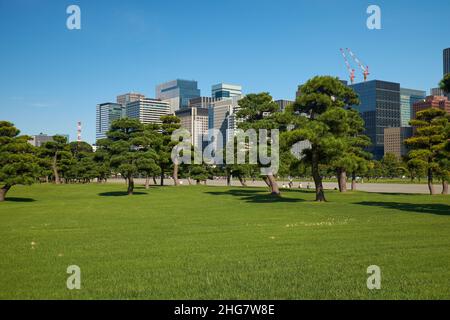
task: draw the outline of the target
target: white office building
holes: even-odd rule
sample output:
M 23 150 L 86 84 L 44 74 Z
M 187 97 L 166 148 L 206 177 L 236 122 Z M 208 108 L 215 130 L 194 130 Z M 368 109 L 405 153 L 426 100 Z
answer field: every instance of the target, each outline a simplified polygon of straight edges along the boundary
M 180 118 L 181 122 L 181 127 L 189 131 L 191 138 L 191 143 L 197 150 L 202 151 L 204 146 L 203 142 L 204 138 L 207 139 L 208 131 L 208 109 L 204 108 L 190 107 L 192 108 L 188 108 L 182 109 L 176 112 L 176 116 Z
M 144 98 L 128 103 L 126 107 L 126 117 L 132 119 L 138 119 L 141 123 L 146 124 L 158 124 L 162 123 L 160 117 L 163 116 L 172 114 L 170 104 L 166 102 L 160 100 L 147 98 Z

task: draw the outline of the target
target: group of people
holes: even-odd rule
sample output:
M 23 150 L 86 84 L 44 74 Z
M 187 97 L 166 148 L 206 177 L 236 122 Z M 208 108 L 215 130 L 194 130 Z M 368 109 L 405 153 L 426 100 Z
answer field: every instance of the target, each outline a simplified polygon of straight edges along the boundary
M 289 183 L 287 184 L 282 183 L 284 184 L 282 184 L 282 188 L 286 189 L 290 189 L 294 188 L 293 178 L 289 178 Z M 303 184 L 300 182 L 298 186 L 299 189 L 303 189 Z M 308 182 L 306 186 L 307 189 L 310 189 L 311 187 L 310 183 Z

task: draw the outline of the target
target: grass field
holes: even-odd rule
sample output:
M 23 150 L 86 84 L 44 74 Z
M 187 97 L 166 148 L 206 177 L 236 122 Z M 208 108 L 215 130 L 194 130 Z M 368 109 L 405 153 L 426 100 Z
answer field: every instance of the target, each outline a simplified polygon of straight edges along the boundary
M 450 200 L 448 196 L 354 193 L 340 194 L 328 191 L 328 203 L 314 203 L 312 193 L 296 190 L 286 191 L 280 201 L 267 197 L 265 189 L 194 186 L 190 187 L 154 187 L 149 190 L 139 188 L 133 197 L 123 195 L 124 185 L 39 185 L 13 188 L 9 195 L 9 201 L 0 204 L 0 299 L 17 298 L 38 299 L 206 299 L 409 299 L 450 298 Z M 368 265 L 379 265 L 382 271 L 382 289 L 369 291 L 366 286 Z M 82 290 L 69 291 L 66 287 L 68 265 L 80 265 Z

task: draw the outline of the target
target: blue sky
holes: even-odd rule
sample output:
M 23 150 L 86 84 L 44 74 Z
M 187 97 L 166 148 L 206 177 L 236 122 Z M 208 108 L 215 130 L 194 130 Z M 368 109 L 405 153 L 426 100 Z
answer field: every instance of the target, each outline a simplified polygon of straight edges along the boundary
M 381 1 L 343 0 L 258 0 L 194 0 L 190 1 L 136 0 L 121 1 L 109 0 L 82 1 L 48 0 L 0 0 L 0 119 L 12 121 L 26 134 L 49 133 L 67 133 L 75 140 L 77 120 L 83 122 L 83 139 L 92 143 L 95 138 L 95 107 L 97 103 L 114 101 L 117 94 L 134 91 L 153 97 L 155 84 L 177 78 L 198 80 L 202 95 L 209 95 L 211 85 L 221 82 L 242 84 L 245 93 L 267 91 L 276 99 L 293 99 L 298 84 L 315 75 L 332 75 L 347 79 L 347 72 L 338 48 L 350 47 L 371 70 L 370 78 L 400 82 L 403 87 L 427 90 L 436 86 L 442 76 L 442 50 L 450 45 L 450 2 L 446 0 L 417 1 L 397 0 Z M 66 7 L 75 3 L 81 7 L 82 30 L 71 31 L 66 28 Z M 366 9 L 371 4 L 378 4 L 382 11 L 382 30 L 367 30 L 366 25 Z M 357 72 L 358 81 L 362 76 Z

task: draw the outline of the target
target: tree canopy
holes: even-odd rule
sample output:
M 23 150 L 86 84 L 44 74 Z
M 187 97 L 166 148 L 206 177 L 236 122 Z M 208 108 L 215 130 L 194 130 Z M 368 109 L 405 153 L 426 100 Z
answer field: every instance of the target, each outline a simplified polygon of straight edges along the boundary
M 29 143 L 30 137 L 26 136 L 19 136 L 20 132 L 12 123 L 5 121 L 0 121 L 0 201 L 4 201 L 7 193 L 14 185 L 29 185 L 35 182 L 40 172 L 40 170 L 34 147 Z
M 305 162 L 310 164 L 313 178 L 315 183 L 316 195 L 316 201 L 326 201 L 324 191 L 320 169 L 320 164 L 328 164 L 342 156 L 344 150 L 348 149 L 352 146 L 355 148 L 358 144 L 355 136 L 360 130 L 352 127 L 357 117 L 355 113 L 346 109 L 346 107 L 359 104 L 359 100 L 355 92 L 336 78 L 328 76 L 318 76 L 309 80 L 303 85 L 299 87 L 300 95 L 297 99 L 292 108 L 292 115 L 295 119 L 293 123 L 295 128 L 287 134 L 290 145 L 303 141 L 307 141 L 311 144 L 311 148 L 303 151 Z
M 447 160 L 450 156 L 448 145 L 450 137 L 450 123 L 449 125 L 450 116 L 444 111 L 437 108 L 430 108 L 417 113 L 416 119 L 410 121 L 410 124 L 415 127 L 415 132 L 414 136 L 406 140 L 405 144 L 410 147 L 411 151 L 409 153 L 410 162 L 414 161 L 414 165 L 423 167 L 427 171 L 429 192 L 433 194 L 435 193 L 433 181 L 435 175 L 440 176 L 443 180 L 448 182 L 448 169 L 446 169 Z

